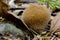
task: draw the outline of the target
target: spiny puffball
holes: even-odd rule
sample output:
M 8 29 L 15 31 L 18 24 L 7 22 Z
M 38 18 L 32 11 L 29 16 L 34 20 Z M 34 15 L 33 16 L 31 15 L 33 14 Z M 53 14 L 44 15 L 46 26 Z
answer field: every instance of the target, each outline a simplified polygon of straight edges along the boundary
M 51 17 L 49 10 L 45 7 L 41 5 L 36 4 L 32 4 L 27 8 L 26 8 L 22 15 L 21 19 L 25 22 L 27 26 L 30 26 L 28 27 L 34 30 L 39 33 L 46 30 L 44 29 L 46 28 L 48 23 L 50 19 L 50 15 Z

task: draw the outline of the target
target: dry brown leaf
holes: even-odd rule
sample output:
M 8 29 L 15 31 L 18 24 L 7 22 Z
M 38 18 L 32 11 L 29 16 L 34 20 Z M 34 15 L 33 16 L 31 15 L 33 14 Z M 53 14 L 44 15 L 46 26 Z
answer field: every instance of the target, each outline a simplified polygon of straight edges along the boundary
M 60 29 L 60 12 L 56 15 L 58 16 L 55 16 L 51 23 L 51 29 L 49 29 L 53 32 L 54 32 L 59 29 Z

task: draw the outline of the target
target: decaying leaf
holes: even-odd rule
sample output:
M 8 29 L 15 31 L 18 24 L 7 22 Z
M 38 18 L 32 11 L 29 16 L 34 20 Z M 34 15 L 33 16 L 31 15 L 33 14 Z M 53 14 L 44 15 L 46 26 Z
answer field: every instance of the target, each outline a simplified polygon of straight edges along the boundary
M 51 30 L 53 33 L 59 29 L 60 29 L 60 12 L 56 15 L 58 16 L 55 16 L 51 23 Z

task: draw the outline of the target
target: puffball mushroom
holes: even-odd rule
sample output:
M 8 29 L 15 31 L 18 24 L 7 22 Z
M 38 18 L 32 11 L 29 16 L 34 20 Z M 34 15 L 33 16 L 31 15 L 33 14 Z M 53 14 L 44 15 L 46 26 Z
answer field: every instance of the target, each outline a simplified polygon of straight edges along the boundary
M 46 28 L 48 23 L 50 19 L 50 15 L 51 17 L 49 10 L 45 7 L 41 5 L 36 4 L 32 4 L 27 8 L 26 8 L 22 15 L 21 20 L 22 18 L 23 22 L 25 22 L 28 27 L 39 33 L 40 33 L 46 30 L 45 28 Z

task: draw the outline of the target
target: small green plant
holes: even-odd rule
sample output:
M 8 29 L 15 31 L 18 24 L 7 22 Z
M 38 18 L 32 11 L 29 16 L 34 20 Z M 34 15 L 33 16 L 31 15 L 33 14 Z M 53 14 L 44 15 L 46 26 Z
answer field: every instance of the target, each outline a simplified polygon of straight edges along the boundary
M 41 3 L 47 3 L 45 2 L 49 1 L 49 7 L 51 8 L 55 8 L 56 7 L 60 8 L 60 3 L 55 0 L 37 0 Z

